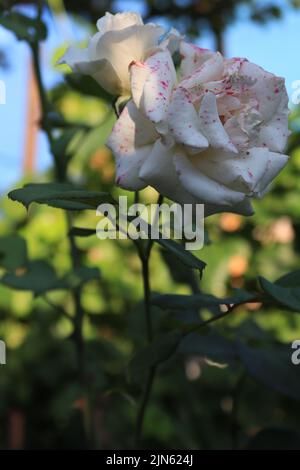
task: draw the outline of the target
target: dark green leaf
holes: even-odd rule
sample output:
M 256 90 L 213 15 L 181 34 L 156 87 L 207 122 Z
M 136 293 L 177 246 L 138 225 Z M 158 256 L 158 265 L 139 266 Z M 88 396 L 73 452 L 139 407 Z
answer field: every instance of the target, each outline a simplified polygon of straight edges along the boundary
M 235 331 L 235 336 L 236 334 L 238 338 L 243 338 L 247 340 L 266 341 L 264 342 L 270 341 L 270 336 L 269 332 L 263 329 L 256 323 L 250 318 L 248 318 L 239 325 L 238 326 Z
M 198 355 L 223 363 L 231 363 L 236 361 L 237 353 L 235 343 L 225 338 L 216 332 L 211 330 L 207 334 L 203 335 L 196 333 L 192 333 L 184 337 L 179 346 L 178 351 L 184 355 L 191 355 L 193 356 Z
M 161 252 L 164 261 L 168 268 L 170 275 L 175 282 L 180 283 L 184 283 L 189 285 L 193 288 L 198 286 L 198 279 L 195 275 L 194 271 L 185 265 L 175 256 L 170 252 L 164 249 Z
M 68 210 L 78 210 L 93 209 L 97 208 L 100 203 L 109 203 L 114 204 L 113 198 L 107 193 L 102 192 L 90 191 L 84 189 L 70 184 L 52 183 L 45 183 L 43 184 L 29 184 L 24 186 L 23 188 L 11 191 L 8 195 L 11 199 L 20 202 L 27 208 L 33 202 L 34 202 Z
M 82 228 L 78 227 L 74 227 L 70 230 L 70 234 L 74 236 L 82 237 L 86 237 L 94 235 L 96 235 L 96 229 Z
M 51 127 L 56 128 L 67 130 L 73 130 L 75 135 L 75 128 L 77 132 L 78 131 L 90 131 L 92 128 L 92 126 L 84 122 L 80 122 L 76 121 L 76 126 L 74 126 L 74 122 L 68 121 L 63 118 L 60 114 L 54 111 L 50 111 L 47 115 L 47 118 Z
M 86 267 L 82 266 L 72 271 L 66 275 L 64 279 L 67 285 L 74 289 L 78 287 L 83 284 L 92 280 L 98 280 L 100 277 L 100 273 L 98 268 L 94 268 Z
M 14 270 L 20 267 L 24 267 L 27 261 L 27 248 L 26 243 L 24 239 L 16 235 L 9 236 L 0 237 L 0 266 L 1 266 L 9 270 Z
M 231 297 L 223 298 L 219 298 L 212 295 L 208 294 L 201 293 L 192 295 L 166 294 L 160 295 L 152 295 L 152 304 L 153 304 L 164 309 L 171 309 L 175 310 L 186 309 L 196 309 L 208 307 L 215 305 L 219 305 L 223 304 L 227 305 L 236 304 L 240 304 L 248 302 L 254 298 L 254 295 L 245 291 L 241 289 L 236 289 Z
M 98 268 L 80 267 L 68 273 L 61 278 L 58 278 L 53 268 L 49 264 L 41 260 L 29 262 L 21 272 L 15 273 L 7 273 L 1 278 L 1 282 L 5 285 L 14 289 L 31 291 L 36 295 L 40 295 L 48 291 L 60 289 L 78 288 L 81 285 L 92 280 L 100 279 L 100 273 Z
M 52 290 L 59 289 L 64 289 L 68 286 L 64 281 L 58 279 L 54 270 L 50 265 L 43 261 L 39 260 L 37 261 L 33 261 L 27 264 L 26 268 L 20 273 L 7 273 L 1 278 L 1 282 L 8 287 L 19 290 L 32 291 L 36 296 Z
M 183 264 L 190 268 L 198 269 L 202 272 L 206 265 L 206 263 L 202 261 L 195 256 L 190 252 L 186 250 L 183 246 L 173 240 L 169 239 L 158 239 L 153 240 L 169 252 L 176 256 Z
M 31 18 L 21 14 L 17 12 L 11 12 L 0 18 L 0 24 L 7 29 L 14 33 L 19 40 L 25 40 L 30 42 L 34 42 L 38 40 L 42 40 L 46 39 L 47 35 L 47 29 L 44 23 L 40 21 L 35 18 Z
M 145 375 L 150 368 L 156 366 L 170 358 L 170 357 L 175 351 L 182 337 L 181 333 L 177 332 L 171 332 L 160 336 L 148 346 L 141 350 L 137 352 L 135 356 L 131 362 L 129 367 L 131 378 L 135 381 L 139 382 L 141 378 Z
M 300 269 L 298 269 L 287 274 L 278 279 L 275 283 L 283 287 L 298 287 L 300 290 Z
M 300 311 L 300 287 L 285 287 L 285 283 L 288 282 L 286 277 L 282 280 L 277 283 L 272 283 L 261 277 L 259 279 L 259 283 L 264 292 L 268 294 L 272 299 L 281 305 L 290 309 L 294 311 Z M 278 283 L 282 282 L 283 284 Z
M 52 146 L 52 152 L 56 155 L 57 155 L 61 158 L 66 158 L 70 155 L 67 154 L 69 144 L 70 144 L 72 140 L 79 130 L 77 126 L 68 129 L 63 132 L 62 135 L 55 140 Z
M 282 428 L 273 427 L 271 428 L 267 428 L 260 431 L 248 442 L 245 448 L 247 450 L 300 450 L 300 437 L 299 433 L 293 430 Z
M 112 96 L 108 93 L 102 88 L 100 86 L 92 77 L 85 75 L 73 73 L 65 75 L 65 79 L 70 86 L 75 90 L 83 94 L 103 99 L 107 101 L 112 101 Z
M 238 346 L 239 354 L 242 361 L 249 373 L 251 375 L 266 386 L 288 396 L 298 400 L 300 399 L 300 377 L 299 372 L 296 366 L 292 364 L 291 357 L 293 351 L 289 345 L 280 345 L 269 348 L 259 349 L 251 348 L 239 342 Z

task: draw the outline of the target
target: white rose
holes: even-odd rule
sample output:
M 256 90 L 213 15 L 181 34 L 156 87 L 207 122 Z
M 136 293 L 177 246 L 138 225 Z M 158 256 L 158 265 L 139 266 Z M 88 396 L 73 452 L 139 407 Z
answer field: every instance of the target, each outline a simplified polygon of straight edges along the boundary
M 288 136 L 288 99 L 283 80 L 244 59 L 237 58 L 226 60 L 221 55 L 186 43 L 181 43 L 181 79 L 178 85 L 172 78 L 173 72 L 168 74 L 166 82 L 161 75 L 167 71 L 163 64 L 149 75 L 149 63 L 142 67 L 133 64 L 131 71 L 132 84 L 138 83 L 132 90 L 133 101 L 128 104 L 116 124 L 109 140 L 109 145 L 117 159 L 117 183 L 125 189 L 135 190 L 150 185 L 161 193 L 178 202 L 185 203 L 193 202 L 204 203 L 206 215 L 221 211 L 230 211 L 248 215 L 253 212 L 250 199 L 260 197 L 267 191 L 270 183 L 285 165 L 288 158 L 283 152 Z
M 144 25 L 140 16 L 136 13 L 119 13 L 115 15 L 106 12 L 106 15 L 98 20 L 97 27 L 99 31 L 90 40 L 87 48 L 82 49 L 73 46 L 69 47 L 59 63 L 66 63 L 74 70 L 72 71 L 90 75 L 106 90 L 113 95 L 122 96 L 130 96 L 130 86 L 129 65 L 134 61 L 143 61 L 151 54 L 158 50 L 169 48 L 174 49 L 178 44 L 180 36 L 174 29 L 170 33 L 163 41 L 159 41 L 164 33 L 164 29 L 157 25 L 153 24 L 148 24 Z

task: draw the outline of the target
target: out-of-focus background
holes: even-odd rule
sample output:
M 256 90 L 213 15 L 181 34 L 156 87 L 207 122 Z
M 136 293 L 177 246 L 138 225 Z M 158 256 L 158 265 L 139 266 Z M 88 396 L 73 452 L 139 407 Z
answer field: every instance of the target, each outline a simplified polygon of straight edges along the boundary
M 300 265 L 300 107 L 300 64 L 298 58 L 300 11 L 297 0 L 147 0 L 110 1 L 94 0 L 49 0 L 43 16 L 48 28 L 48 37 L 42 46 L 42 73 L 51 101 L 68 122 L 85 124 L 84 130 L 77 133 L 71 143 L 76 150 L 70 169 L 71 178 L 89 188 L 121 194 L 114 186 L 114 165 L 112 156 L 104 143 L 116 118 L 110 104 L 104 98 L 78 92 L 76 85 L 65 78 L 69 68 L 56 65 L 57 60 L 71 42 L 83 45 L 95 29 L 95 23 L 105 12 L 132 11 L 140 12 L 146 21 L 156 21 L 167 28 L 174 27 L 200 46 L 220 50 L 227 56 L 242 56 L 285 78 L 290 100 L 290 162 L 264 200 L 255 203 L 256 213 L 250 219 L 227 213 L 212 217 L 205 224 L 212 243 L 205 246 L 199 255 L 208 264 L 201 282 L 203 291 L 224 297 L 231 288 L 252 288 L 252 279 L 260 275 L 273 280 Z M 63 290 L 35 298 L 32 293 L 16 291 L 0 284 L 0 338 L 7 343 L 7 365 L 0 365 L 0 448 L 129 448 L 132 444 L 132 433 L 139 387 L 126 382 L 126 366 L 134 351 L 143 344 L 145 335 L 141 301 L 142 291 L 139 260 L 130 241 L 102 241 L 92 237 L 78 240 L 85 265 L 101 269 L 101 279 L 84 285 L 83 304 L 85 312 L 84 333 L 87 346 L 88 382 L 84 388 L 75 378 L 70 322 L 57 307 L 72 311 L 71 299 Z M 160 372 L 145 422 L 145 441 L 149 448 L 214 449 L 218 448 L 268 446 L 300 447 L 297 431 L 300 415 L 299 401 L 268 388 L 248 375 L 224 353 L 224 361 L 206 362 L 200 352 L 191 346 L 176 359 L 168 362 Z M 0 26 L 0 79 L 6 86 L 6 102 L 0 105 L 0 237 L 17 231 L 26 239 L 31 259 L 47 259 L 62 276 L 70 267 L 65 221 L 62 211 L 44 206 L 33 206 L 29 211 L 5 197 L 9 190 L 25 182 L 50 180 L 52 164 L 45 135 L 39 129 L 39 103 L 28 46 Z M 298 314 L 250 303 L 238 311 L 233 320 L 223 321 L 219 328 L 222 334 L 249 339 L 250 343 L 289 343 L 300 336 L 300 318 Z M 156 248 L 151 261 L 152 289 L 157 292 L 190 293 L 193 286 L 181 267 L 174 264 Z M 97 221 L 95 214 L 84 212 L 77 216 L 77 226 L 94 228 Z M 35 5 L 26 1 L 14 1 L 15 8 L 27 15 L 35 14 Z M 210 344 L 212 359 L 221 357 L 224 344 Z M 156 196 L 153 190 L 145 189 L 142 197 L 150 203 Z M 157 326 L 166 320 L 159 310 L 152 311 Z M 195 313 L 186 311 L 186 318 Z

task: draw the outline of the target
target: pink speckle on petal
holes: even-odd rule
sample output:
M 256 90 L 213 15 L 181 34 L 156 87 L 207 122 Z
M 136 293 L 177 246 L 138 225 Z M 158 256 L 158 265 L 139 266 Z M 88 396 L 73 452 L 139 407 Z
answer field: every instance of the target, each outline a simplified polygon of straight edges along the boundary
M 163 87 L 165 90 L 168 89 L 168 85 L 167 81 L 162 80 L 161 82 L 160 82 Z

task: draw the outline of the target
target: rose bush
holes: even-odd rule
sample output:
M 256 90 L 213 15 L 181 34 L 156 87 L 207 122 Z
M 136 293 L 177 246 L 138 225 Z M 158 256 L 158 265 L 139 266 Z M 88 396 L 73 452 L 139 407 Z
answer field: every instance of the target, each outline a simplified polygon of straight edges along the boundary
M 171 199 L 181 203 L 204 203 L 206 215 L 222 211 L 230 211 L 248 215 L 253 212 L 250 199 L 261 197 L 268 189 L 270 183 L 285 165 L 288 159 L 283 153 L 288 135 L 288 100 L 284 80 L 241 58 L 226 59 L 219 53 L 200 48 L 182 41 L 180 47 L 181 54 L 180 79 L 177 83 L 175 70 L 169 51 L 161 51 L 144 61 L 133 61 L 130 66 L 132 100 L 126 106 L 115 125 L 108 142 L 117 160 L 116 183 L 125 189 L 138 190 L 150 185 Z
M 67 63 L 75 72 L 91 75 L 105 90 L 114 95 L 121 96 L 131 95 L 130 88 L 129 66 L 132 61 L 139 61 L 146 60 L 149 55 L 169 47 L 170 49 L 175 48 L 178 43 L 179 34 L 174 29 L 160 41 L 165 32 L 163 28 L 154 24 L 148 24 L 144 25 L 142 19 L 138 13 L 120 13 L 113 15 L 107 12 L 106 15 L 98 20 L 97 25 L 98 31 L 90 40 L 87 48 L 79 48 L 74 46 L 70 46 L 59 62 L 61 64 Z

